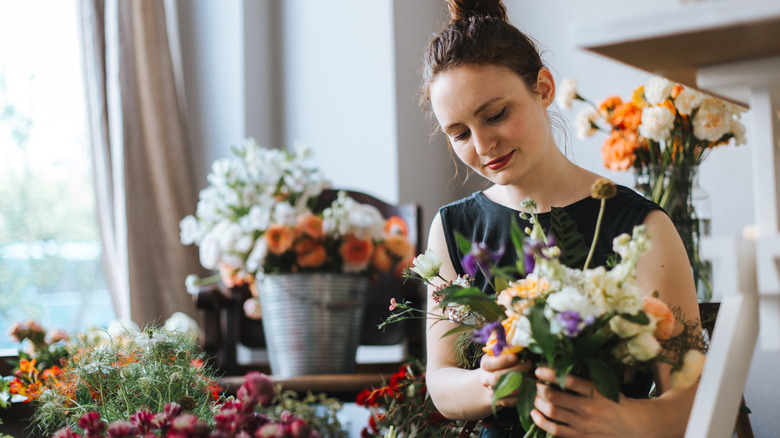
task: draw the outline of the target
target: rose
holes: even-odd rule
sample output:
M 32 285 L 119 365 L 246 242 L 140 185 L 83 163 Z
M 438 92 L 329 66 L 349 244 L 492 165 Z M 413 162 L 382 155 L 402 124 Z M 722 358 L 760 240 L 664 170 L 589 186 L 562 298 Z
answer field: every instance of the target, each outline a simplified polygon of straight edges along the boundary
M 633 358 L 643 362 L 647 361 L 656 357 L 661 348 L 656 337 L 649 333 L 645 332 L 637 335 L 629 340 L 626 345 L 629 353 Z

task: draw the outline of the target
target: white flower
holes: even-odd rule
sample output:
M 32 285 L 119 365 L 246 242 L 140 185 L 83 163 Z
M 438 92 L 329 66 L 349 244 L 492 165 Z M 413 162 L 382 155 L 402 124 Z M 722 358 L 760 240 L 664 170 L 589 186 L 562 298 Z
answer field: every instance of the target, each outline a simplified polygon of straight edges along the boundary
M 244 302 L 243 307 L 244 312 L 247 317 L 251 319 L 258 320 L 262 319 L 262 309 L 260 303 L 259 298 L 255 297 L 251 297 Z
M 261 204 L 252 206 L 247 216 L 241 219 L 246 221 L 241 226 L 247 231 L 252 231 L 257 230 L 264 231 L 271 225 L 271 206 Z
M 247 258 L 246 264 L 246 268 L 248 272 L 256 272 L 262 266 L 265 261 L 268 252 L 267 247 L 267 243 L 265 238 L 261 237 L 255 242 L 254 247 L 250 253 Z
M 646 138 L 659 142 L 665 140 L 669 137 L 670 133 L 674 126 L 675 116 L 666 106 L 650 106 L 643 109 L 641 119 L 641 123 L 638 128 L 639 134 Z
M 195 336 L 199 336 L 199 325 L 194 319 L 182 312 L 175 312 L 164 322 L 164 329 L 169 332 L 189 333 Z
M 690 116 L 693 110 L 699 106 L 705 97 L 702 93 L 685 87 L 674 100 L 675 107 L 680 114 Z
M 123 336 L 127 336 L 132 337 L 138 336 L 141 332 L 140 327 L 134 322 L 130 320 L 121 319 L 112 321 L 108 326 L 106 330 L 107 334 L 112 338 Z
M 732 116 L 729 123 L 729 130 L 734 136 L 734 141 L 735 146 L 743 145 L 747 143 L 746 136 L 746 129 L 742 122 L 738 119 Z
M 681 370 L 672 372 L 671 377 L 671 386 L 675 389 L 684 389 L 689 387 L 699 379 L 703 369 L 705 361 L 705 355 L 697 350 L 689 350 L 683 358 L 683 364 Z
M 199 285 L 200 280 L 199 276 L 195 274 L 191 274 L 186 277 L 185 282 L 185 286 L 188 293 L 192 294 L 196 294 L 199 292 L 199 288 L 198 283 Z
M 728 132 L 730 127 L 729 114 L 723 102 L 717 99 L 712 98 L 708 98 L 702 104 L 694 117 L 692 122 L 694 135 L 700 139 L 710 141 L 716 141 L 720 139 Z
M 642 362 L 650 360 L 656 357 L 661 348 L 661 347 L 657 339 L 650 333 L 644 332 L 629 340 L 626 344 L 629 354 L 637 360 Z
M 579 111 L 575 117 L 574 123 L 577 137 L 582 140 L 592 137 L 598 130 L 596 123 L 600 116 L 596 109 L 591 107 L 586 107 Z
M 577 98 L 578 94 L 577 88 L 578 80 L 572 78 L 568 78 L 563 80 L 560 85 L 556 98 L 556 102 L 560 108 L 565 109 L 571 108 L 573 101 Z
M 182 244 L 187 245 L 198 242 L 199 241 L 200 229 L 199 224 L 196 218 L 192 215 L 188 215 L 180 221 L 179 225 L 180 229 L 180 239 Z
M 251 250 L 254 243 L 254 240 L 251 235 L 246 234 L 242 235 L 234 242 L 232 250 L 238 253 L 242 254 L 246 254 Z
M 632 322 L 620 316 L 613 316 L 609 321 L 609 325 L 611 330 L 622 339 L 626 339 L 637 335 L 643 331 L 641 325 Z
M 434 251 L 428 248 L 425 253 L 417 256 L 413 260 L 413 266 L 411 270 L 419 275 L 424 279 L 428 281 L 438 276 L 440 268 L 442 263 Z
M 201 265 L 207 269 L 214 269 L 219 261 L 221 254 L 217 236 L 213 232 L 206 235 L 202 240 L 199 247 L 199 256 Z
M 514 329 L 511 339 L 506 340 L 513 346 L 520 346 L 525 347 L 529 346 L 533 339 L 531 335 L 531 327 L 530 322 L 527 317 L 523 316 L 513 321 L 512 325 Z
M 674 83 L 660 76 L 656 76 L 649 79 L 644 88 L 644 92 L 645 98 L 650 105 L 656 105 L 661 103 L 670 97 L 670 96 Z
M 577 287 L 567 286 L 556 292 L 550 294 L 547 299 L 547 303 L 548 307 L 557 312 L 573 311 L 578 313 L 582 319 L 588 316 L 596 316 L 595 310 L 591 305 L 586 296 L 580 293 Z
M 294 209 L 292 205 L 287 202 L 280 202 L 274 207 L 273 216 L 273 222 L 290 226 L 294 226 L 296 223 L 298 215 L 298 212 Z

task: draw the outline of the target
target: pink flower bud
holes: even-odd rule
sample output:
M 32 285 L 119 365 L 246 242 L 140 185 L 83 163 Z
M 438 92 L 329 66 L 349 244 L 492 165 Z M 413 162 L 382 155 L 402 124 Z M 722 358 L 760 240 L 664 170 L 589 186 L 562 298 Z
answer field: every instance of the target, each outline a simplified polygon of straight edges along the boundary
M 293 438 L 309 438 L 311 434 L 311 429 L 308 424 L 304 420 L 300 419 L 294 419 L 290 424 L 290 433 Z
M 52 438 L 81 438 L 81 435 L 75 433 L 68 427 L 66 427 L 55 432 L 52 436 Z
M 245 376 L 245 380 L 237 392 L 237 398 L 245 404 L 253 406 L 258 403 L 265 407 L 269 407 L 275 395 L 275 391 L 273 383 L 268 377 L 261 373 L 254 371 L 249 373 Z
M 255 438 L 284 438 L 284 431 L 282 425 L 278 423 L 267 423 L 260 427 L 255 433 Z

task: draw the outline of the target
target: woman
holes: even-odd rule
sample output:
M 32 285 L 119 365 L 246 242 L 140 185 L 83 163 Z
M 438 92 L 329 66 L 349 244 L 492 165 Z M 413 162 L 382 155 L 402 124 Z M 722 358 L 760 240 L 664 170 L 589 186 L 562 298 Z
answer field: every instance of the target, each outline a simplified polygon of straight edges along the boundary
M 428 246 L 442 258 L 441 274 L 445 279 L 464 274 L 454 237 L 455 230 L 476 241 L 486 242 L 493 250 L 509 245 L 508 224 L 522 211 L 521 202 L 529 196 L 536 201 L 541 223 L 549 220 L 550 207 L 563 207 L 574 218 L 588 243 L 592 237 L 598 204 L 589 198 L 591 184 L 600 177 L 571 163 L 556 145 L 547 109 L 555 99 L 555 82 L 531 40 L 508 22 L 505 9 L 499 0 L 448 1 L 453 20 L 431 41 L 426 53 L 422 98 L 429 106 L 459 159 L 493 184 L 487 189 L 441 209 L 431 224 Z M 653 372 L 659 397 L 647 399 L 648 385 L 637 384 L 641 389 L 624 387 L 618 404 L 596 392 L 592 382 L 570 376 L 564 384 L 569 394 L 539 383 L 531 419 L 542 429 L 559 437 L 607 436 L 683 436 L 695 393 L 695 386 L 685 390 L 670 390 L 670 367 L 659 363 Z M 531 369 L 513 356 L 483 356 L 474 370 L 460 367 L 457 358 L 458 347 L 453 336 L 441 337 L 454 326 L 448 321 L 430 321 L 427 330 L 427 385 L 435 405 L 447 418 L 484 421 L 483 437 L 524 436 L 510 408 L 499 412 L 498 417 L 492 417 L 492 389 L 500 376 L 509 371 Z M 657 290 L 661 300 L 689 315 L 698 315 L 695 289 L 686 253 L 674 226 L 664 212 L 629 189 L 620 186 L 618 196 L 609 200 L 595 264 L 603 264 L 611 249 L 611 239 L 641 223 L 648 228 L 653 248 L 642 256 L 636 273 L 643 291 Z M 554 371 L 539 367 L 534 373 L 540 381 L 556 382 Z M 489 292 L 487 280 L 478 274 L 474 284 Z M 511 251 L 506 251 L 499 264 L 513 263 Z M 514 396 L 498 401 L 500 407 L 513 406 Z M 429 311 L 442 312 L 429 293 Z

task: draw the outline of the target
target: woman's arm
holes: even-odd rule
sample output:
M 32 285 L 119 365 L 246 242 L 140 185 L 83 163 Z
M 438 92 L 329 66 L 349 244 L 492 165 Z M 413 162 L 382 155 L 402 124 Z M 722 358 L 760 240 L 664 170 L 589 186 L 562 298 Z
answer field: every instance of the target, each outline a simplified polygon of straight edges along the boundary
M 477 420 L 486 417 L 492 413 L 491 405 L 493 394 L 492 389 L 500 375 L 512 369 L 523 369 L 523 365 L 519 363 L 515 355 L 496 357 L 483 356 L 479 370 L 468 370 L 457 367 L 455 356 L 455 336 L 442 337 L 446 332 L 455 327 L 453 322 L 431 318 L 427 325 L 427 362 L 426 381 L 428 389 L 435 406 L 446 418 L 466 420 Z M 428 247 L 434 251 L 442 262 L 440 273 L 443 278 L 450 280 L 455 279 L 457 275 L 450 260 L 440 216 L 436 215 L 431 225 L 428 240 Z M 439 305 L 432 300 L 433 287 L 429 287 L 428 300 L 428 309 L 432 314 L 443 315 Z M 498 401 L 499 406 L 514 404 L 514 397 Z
M 578 394 L 567 394 L 542 384 L 537 385 L 538 393 L 535 403 L 536 411 L 532 413 L 535 422 L 546 431 L 561 437 L 577 436 L 664 437 L 684 436 L 686 426 L 696 391 L 696 385 L 684 390 L 670 389 L 670 365 L 658 364 L 655 369 L 656 385 L 660 394 L 657 398 L 644 400 L 621 398 L 619 403 L 612 402 L 595 391 L 592 382 L 571 377 L 565 386 Z M 673 309 L 680 309 L 686 320 L 698 320 L 698 305 L 689 261 L 679 235 L 667 215 L 661 211 L 652 211 L 644 222 L 650 235 L 651 249 L 642 256 L 637 267 L 637 278 L 642 288 L 648 292 L 657 291 L 660 299 Z M 540 380 L 555 381 L 554 371 L 546 369 L 537 369 L 537 376 Z M 553 419 L 564 424 L 554 423 Z

